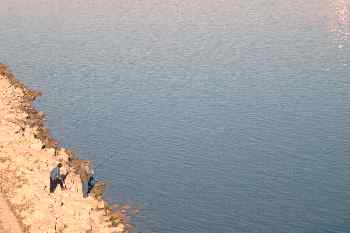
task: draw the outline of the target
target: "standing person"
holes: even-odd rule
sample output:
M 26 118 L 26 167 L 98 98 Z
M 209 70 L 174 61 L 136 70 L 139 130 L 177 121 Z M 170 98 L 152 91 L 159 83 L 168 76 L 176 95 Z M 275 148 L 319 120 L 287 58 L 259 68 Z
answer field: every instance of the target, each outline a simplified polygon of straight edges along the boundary
M 91 190 L 92 190 L 96 183 L 95 174 L 94 176 L 94 172 L 95 171 L 91 170 L 91 174 L 88 181 L 88 188 L 87 193 L 90 194 Z
M 54 193 L 56 188 L 59 183 L 62 190 L 63 190 L 65 185 L 64 184 L 64 176 L 61 175 L 60 168 L 62 167 L 62 163 L 58 163 L 58 165 L 54 168 L 52 170 L 50 174 L 50 193 Z
M 79 170 L 80 177 L 82 184 L 82 188 L 83 196 L 84 198 L 88 197 L 89 194 L 94 184 L 94 176 L 90 161 L 83 161 L 80 167 L 80 172 Z

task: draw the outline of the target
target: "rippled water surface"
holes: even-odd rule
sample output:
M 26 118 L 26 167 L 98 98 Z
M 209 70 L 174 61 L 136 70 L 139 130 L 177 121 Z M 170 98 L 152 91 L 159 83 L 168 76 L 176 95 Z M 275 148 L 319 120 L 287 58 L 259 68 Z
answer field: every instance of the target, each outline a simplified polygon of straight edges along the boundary
M 106 196 L 109 200 L 128 203 L 141 209 L 134 222 L 139 232 L 180 233 L 275 233 L 350 232 L 350 2 L 346 0 L 229 0 L 214 1 L 208 0 L 149 0 L 145 1 L 127 0 L 51 0 L 2 0 L 0 10 L 0 46 L 1 62 L 9 64 L 19 78 L 35 89 L 43 91 L 44 95 L 37 103 L 38 108 L 47 113 L 49 127 L 64 146 L 74 148 L 82 157 L 94 160 L 98 177 L 109 182 L 110 186 Z

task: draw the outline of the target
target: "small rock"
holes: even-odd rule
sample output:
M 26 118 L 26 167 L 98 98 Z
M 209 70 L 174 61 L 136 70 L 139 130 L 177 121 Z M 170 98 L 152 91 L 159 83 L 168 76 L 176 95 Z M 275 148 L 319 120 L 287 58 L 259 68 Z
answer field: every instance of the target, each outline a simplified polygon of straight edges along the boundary
M 116 230 L 116 233 L 122 233 L 123 232 L 125 227 L 124 224 L 120 224 L 122 223 L 118 224 L 115 230 Z
M 37 150 L 41 150 L 43 148 L 43 144 L 42 143 L 38 141 L 38 142 L 31 144 L 30 148 L 31 147 L 33 149 Z
M 97 209 L 104 209 L 105 208 L 105 204 L 103 200 L 99 201 L 97 205 Z

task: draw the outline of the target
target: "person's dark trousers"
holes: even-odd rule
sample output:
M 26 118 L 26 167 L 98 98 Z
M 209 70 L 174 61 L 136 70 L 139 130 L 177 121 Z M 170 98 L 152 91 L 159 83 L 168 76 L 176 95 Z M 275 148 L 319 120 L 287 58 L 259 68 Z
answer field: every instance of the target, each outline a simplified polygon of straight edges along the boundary
M 88 188 L 89 190 L 88 185 L 88 181 L 82 181 L 82 186 L 83 196 L 84 198 L 88 197 Z
M 62 191 L 64 188 L 63 181 L 60 179 L 52 179 L 50 176 L 50 193 L 54 193 L 56 188 L 58 184 L 60 184 Z
M 92 176 L 94 175 L 90 176 L 88 183 L 88 188 L 87 193 L 90 194 L 92 190 L 96 183 L 96 180 L 94 176 Z

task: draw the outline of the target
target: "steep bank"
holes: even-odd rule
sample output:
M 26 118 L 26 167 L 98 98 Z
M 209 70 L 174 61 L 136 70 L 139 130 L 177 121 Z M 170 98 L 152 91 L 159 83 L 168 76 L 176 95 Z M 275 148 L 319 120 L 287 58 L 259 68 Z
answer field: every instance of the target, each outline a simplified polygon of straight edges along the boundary
M 118 213 L 114 214 L 102 198 L 90 197 L 86 199 L 82 197 L 80 180 L 73 165 L 79 164 L 80 160 L 66 149 L 57 147 L 57 143 L 50 135 L 44 124 L 44 114 L 34 109 L 32 103 L 40 93 L 30 90 L 18 81 L 5 65 L 0 65 L 0 175 L 1 191 L 9 201 L 12 208 L 22 224 L 25 232 L 36 233 L 52 232 L 73 233 L 110 233 L 115 232 L 122 233 L 127 232 L 122 215 Z M 57 189 L 54 194 L 49 194 L 49 171 L 59 162 L 63 163 L 65 168 L 70 171 L 66 182 L 68 189 L 64 190 Z

